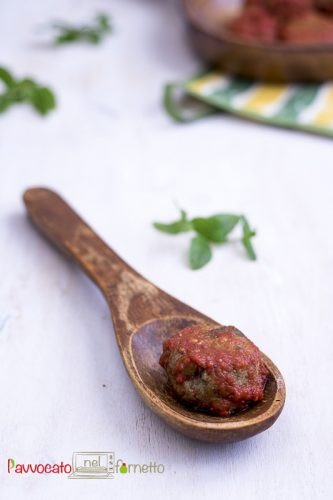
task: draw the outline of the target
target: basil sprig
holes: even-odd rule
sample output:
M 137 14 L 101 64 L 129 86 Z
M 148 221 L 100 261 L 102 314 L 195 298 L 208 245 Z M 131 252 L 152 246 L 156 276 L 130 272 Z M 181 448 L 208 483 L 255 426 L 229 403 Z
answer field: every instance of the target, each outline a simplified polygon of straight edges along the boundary
M 77 42 L 84 42 L 92 44 L 99 44 L 104 38 L 108 34 L 112 32 L 112 27 L 109 18 L 106 14 L 99 14 L 96 18 L 94 23 L 90 25 L 75 26 L 64 22 L 57 22 L 52 25 L 53 29 L 57 32 L 54 39 L 54 45 L 62 45 Z
M 40 115 L 45 115 L 55 108 L 56 104 L 55 96 L 50 88 L 42 86 L 35 81 L 29 78 L 17 79 L 6 69 L 0 66 L 0 79 L 3 83 L 5 87 L 4 91 L 0 95 L 0 113 L 4 113 L 10 107 L 18 103 L 29 103 Z
M 251 228 L 247 219 L 244 215 L 239 215 L 227 213 L 216 214 L 209 217 L 200 217 L 189 219 L 185 211 L 181 210 L 179 219 L 170 223 L 164 223 L 156 222 L 152 224 L 156 229 L 162 232 L 173 235 L 190 231 L 194 231 L 196 234 L 191 240 L 188 256 L 189 264 L 192 269 L 199 269 L 206 265 L 212 258 L 212 244 L 222 244 L 228 242 L 228 237 L 236 226 L 240 224 L 242 231 L 242 237 L 240 241 L 243 245 L 247 255 L 250 260 L 256 260 L 256 255 L 252 243 L 252 239 L 257 233 Z

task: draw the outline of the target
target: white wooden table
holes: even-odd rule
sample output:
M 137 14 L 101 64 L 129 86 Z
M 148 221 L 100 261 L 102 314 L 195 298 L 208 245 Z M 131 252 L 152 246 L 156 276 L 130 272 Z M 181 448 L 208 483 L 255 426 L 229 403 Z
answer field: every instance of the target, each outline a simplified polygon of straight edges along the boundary
M 331 140 L 252 124 L 221 115 L 193 125 L 179 126 L 169 120 L 160 105 L 162 83 L 193 73 L 200 66 L 186 46 L 176 0 L 32 1 L 5 0 L 1 6 L 0 63 L 11 68 L 19 76 L 30 74 L 56 89 L 59 109 L 44 120 L 23 105 L 0 117 L 0 219 L 1 223 L 0 362 L 1 400 L 0 423 L 0 498 L 5 500 L 112 499 L 267 499 L 332 499 L 332 403 L 333 247 L 332 224 L 333 148 Z M 237 325 L 275 361 L 287 379 L 287 404 L 280 418 L 270 430 L 247 441 L 226 446 L 205 444 L 189 440 L 170 429 L 145 407 L 129 381 L 117 350 L 108 310 L 99 292 L 74 265 L 60 257 L 28 224 L 21 201 L 22 190 L 33 185 L 46 185 L 61 192 L 116 250 L 139 271 L 161 287 L 223 323 Z M 191 272 L 186 265 L 187 235 L 173 238 L 155 232 L 150 222 L 177 217 L 174 199 L 194 216 L 223 211 L 245 212 L 258 231 L 255 243 L 259 258 L 255 263 L 247 261 L 238 245 L 216 249 L 213 261 L 201 271 Z M 70 462 L 74 451 L 112 451 L 127 463 L 163 463 L 165 473 L 117 474 L 114 480 L 69 481 L 65 475 L 7 474 L 7 459 L 12 458 L 18 463 Z M 99 48 L 76 46 L 55 50 L 36 42 L 47 33 L 37 29 L 55 18 L 86 22 L 99 10 L 111 12 L 116 28 L 113 36 Z

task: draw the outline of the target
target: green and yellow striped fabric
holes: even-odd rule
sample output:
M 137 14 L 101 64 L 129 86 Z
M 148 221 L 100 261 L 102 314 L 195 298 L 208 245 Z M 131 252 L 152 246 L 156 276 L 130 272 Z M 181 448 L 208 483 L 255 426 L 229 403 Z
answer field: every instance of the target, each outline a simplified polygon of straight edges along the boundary
M 244 79 L 231 77 L 220 72 L 213 71 L 182 83 L 182 87 L 189 95 L 214 107 L 231 113 L 268 124 L 297 129 L 333 136 L 333 81 L 320 84 L 267 84 Z

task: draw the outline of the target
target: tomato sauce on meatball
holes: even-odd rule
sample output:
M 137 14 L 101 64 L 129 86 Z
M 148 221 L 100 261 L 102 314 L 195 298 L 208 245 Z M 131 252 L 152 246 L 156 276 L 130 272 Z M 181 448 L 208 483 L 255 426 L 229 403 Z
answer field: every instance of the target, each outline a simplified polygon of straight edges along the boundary
M 244 40 L 268 43 L 281 42 L 288 44 L 304 43 L 315 44 L 333 43 L 333 0 L 246 0 L 243 7 L 235 18 L 231 20 L 227 26 L 227 30 L 231 33 Z
M 249 340 L 241 335 L 237 329 L 231 326 L 223 326 L 214 329 L 200 325 L 196 325 L 185 328 L 163 343 L 163 352 L 160 359 L 160 363 L 167 373 L 169 383 L 174 393 L 182 402 L 199 410 L 206 410 L 221 417 L 227 417 L 238 411 L 245 410 L 253 402 L 263 400 L 265 384 L 269 373 L 263 361 L 259 349 Z
M 331 14 L 333 13 L 333 0 L 315 0 L 315 4 L 317 8 Z
M 308 12 L 312 10 L 313 6 L 313 0 L 266 0 L 265 5 L 266 3 L 267 8 L 272 14 L 276 16 L 282 20 L 297 18 Z
M 261 6 L 251 5 L 244 8 L 240 15 L 233 20 L 229 25 L 228 29 L 234 33 L 245 39 L 252 40 L 258 40 L 268 42 L 276 40 L 278 33 L 278 24 L 275 18 Z
M 315 42 L 329 43 L 333 43 L 333 22 L 322 14 L 310 13 L 307 15 L 289 22 L 284 28 L 282 32 L 282 37 L 286 42 L 302 44 L 303 43 L 317 43 Z

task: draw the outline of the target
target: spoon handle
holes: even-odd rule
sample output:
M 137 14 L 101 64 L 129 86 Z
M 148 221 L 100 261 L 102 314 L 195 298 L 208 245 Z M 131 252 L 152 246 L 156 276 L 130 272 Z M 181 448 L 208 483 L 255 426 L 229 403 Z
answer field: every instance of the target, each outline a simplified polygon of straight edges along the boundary
M 110 307 L 117 337 L 120 344 L 127 343 L 128 333 L 136 329 L 138 325 L 154 320 L 167 318 L 178 315 L 186 315 L 203 320 L 208 319 L 203 315 L 169 295 L 144 278 L 119 257 L 75 212 L 57 193 L 45 188 L 30 188 L 24 194 L 24 201 L 29 215 L 33 222 L 43 234 L 63 252 L 73 258 L 102 291 Z
M 31 188 L 24 192 L 24 200 L 29 216 L 42 233 L 63 252 L 73 258 L 102 291 L 111 305 L 116 306 L 114 287 L 120 280 L 123 273 L 129 274 L 133 280 L 146 281 L 142 277 L 119 257 L 80 217 L 58 194 L 46 188 Z

